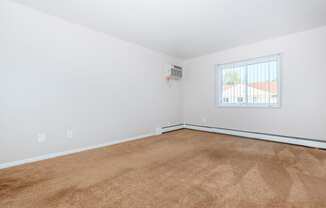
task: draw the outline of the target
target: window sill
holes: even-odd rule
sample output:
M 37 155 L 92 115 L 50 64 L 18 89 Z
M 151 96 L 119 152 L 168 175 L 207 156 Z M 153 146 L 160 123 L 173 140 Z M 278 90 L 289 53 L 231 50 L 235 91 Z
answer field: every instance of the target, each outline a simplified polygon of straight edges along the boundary
M 218 104 L 217 107 L 222 108 L 262 108 L 277 109 L 281 108 L 280 104 L 272 105 L 251 105 L 245 104 L 241 105 L 237 104 Z

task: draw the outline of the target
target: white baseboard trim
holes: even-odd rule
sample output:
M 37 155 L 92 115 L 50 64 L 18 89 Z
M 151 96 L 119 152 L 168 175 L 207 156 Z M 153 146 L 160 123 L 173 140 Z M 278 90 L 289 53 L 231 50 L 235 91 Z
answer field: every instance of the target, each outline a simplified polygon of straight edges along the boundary
M 20 160 L 9 162 L 4 163 L 0 164 L 0 170 L 3 169 L 21 165 L 25 164 L 39 161 L 53 158 L 67 155 L 80 152 L 89 150 L 103 147 L 121 143 L 129 141 L 131 141 L 148 137 L 153 136 L 158 134 L 156 133 L 148 133 L 150 134 L 146 134 L 128 138 L 105 143 L 103 144 L 96 145 L 85 147 L 80 148 L 66 151 L 60 152 L 51 153 L 31 158 Z
M 293 138 L 284 136 L 274 135 L 259 133 L 248 132 L 233 130 L 211 127 L 202 126 L 198 125 L 186 124 L 179 124 L 177 125 L 169 126 L 161 128 L 161 133 L 182 129 L 188 129 L 204 131 L 208 132 L 224 134 L 256 139 L 285 143 L 298 145 L 317 148 L 326 149 L 326 141 L 324 142 L 315 140 L 307 139 Z M 160 134 L 157 132 L 155 133 L 151 133 L 137 136 L 115 141 L 110 142 L 102 144 L 85 147 L 66 151 L 62 152 L 51 153 L 31 158 L 9 162 L 0 164 L 0 170 L 3 169 L 21 165 L 62 156 L 89 150 L 103 147 L 112 145 L 144 138 Z
M 166 126 L 161 128 L 161 133 L 164 133 L 177 130 L 184 129 L 185 127 L 185 125 L 183 124 L 175 124 L 177 125 Z
M 326 140 L 325 142 L 311 139 L 301 138 L 291 137 L 278 135 L 274 135 L 261 133 L 248 132 L 235 130 L 223 129 L 224 128 L 209 127 L 197 125 L 187 124 L 186 123 L 185 128 L 188 129 L 197 130 L 209 132 L 216 133 L 231 135 L 242 137 L 257 139 L 271 141 L 290 144 L 298 145 L 316 148 L 325 149 L 326 149 Z

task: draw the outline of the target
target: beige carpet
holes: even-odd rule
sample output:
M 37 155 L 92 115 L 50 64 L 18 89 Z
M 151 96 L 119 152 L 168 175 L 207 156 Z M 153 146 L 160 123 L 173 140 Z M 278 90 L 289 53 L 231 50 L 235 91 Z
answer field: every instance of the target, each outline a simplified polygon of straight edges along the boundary
M 262 207 L 326 207 L 326 151 L 296 146 L 233 137 L 187 130 L 182 130 L 158 136 L 89 151 L 0 171 L 0 208 L 66 208 L 70 207 L 89 208 L 173 208 L 243 207 L 247 208 Z

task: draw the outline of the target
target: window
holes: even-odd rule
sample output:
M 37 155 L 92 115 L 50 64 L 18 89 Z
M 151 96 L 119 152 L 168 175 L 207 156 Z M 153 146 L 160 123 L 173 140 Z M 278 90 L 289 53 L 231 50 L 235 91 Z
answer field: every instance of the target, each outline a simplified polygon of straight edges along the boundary
M 218 65 L 217 68 L 217 82 L 218 102 L 219 106 L 235 106 L 280 107 L 280 55 L 274 55 L 272 56 L 257 58 L 245 61 L 228 64 Z

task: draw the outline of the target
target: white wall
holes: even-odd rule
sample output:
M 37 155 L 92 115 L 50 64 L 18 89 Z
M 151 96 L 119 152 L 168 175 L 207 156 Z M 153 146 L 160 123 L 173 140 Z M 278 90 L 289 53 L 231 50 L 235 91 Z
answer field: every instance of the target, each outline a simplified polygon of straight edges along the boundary
M 301 33 L 294 34 L 275 39 L 235 48 L 220 52 L 188 60 L 183 64 L 186 70 L 183 82 L 183 95 L 184 119 L 186 123 L 228 128 L 234 129 L 278 134 L 290 136 L 306 137 L 306 138 L 326 140 L 326 27 L 325 27 Z M 220 64 L 273 54 L 282 52 L 282 99 L 281 108 L 277 109 L 253 108 L 225 108 L 217 107 L 215 101 L 215 65 Z
M 228 50 L 185 61 L 185 76 L 182 82 L 182 92 L 180 83 L 167 84 L 163 78 L 163 66 L 167 63 L 181 63 L 178 59 L 164 55 L 83 27 L 6 0 L 1 0 L 0 5 L 0 163 L 28 158 L 54 152 L 59 152 L 108 142 L 130 137 L 154 132 L 156 127 L 182 122 L 235 129 L 287 135 L 326 140 L 326 57 L 326 27 Z M 220 108 L 215 106 L 215 64 L 235 61 L 282 52 L 283 57 L 282 78 L 282 106 L 278 109 L 244 108 Z M 40 131 L 47 134 L 47 140 L 43 143 L 37 143 L 37 135 Z M 66 138 L 67 129 L 73 129 L 73 139 Z
M 23 159 L 54 152 L 58 152 L 112 141 L 130 137 L 154 132 L 156 127 L 169 123 L 181 123 L 181 102 L 180 97 L 181 89 L 178 83 L 166 84 L 163 75 L 163 65 L 169 63 L 179 63 L 177 59 L 114 38 L 78 25 L 71 24 L 59 18 L 47 15 L 19 4 L 4 0 L 0 1 L 0 163 Z M 43 143 L 37 143 L 37 135 L 40 131 L 47 134 L 47 140 Z M 66 139 L 66 129 L 73 129 L 73 139 Z

